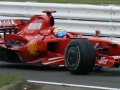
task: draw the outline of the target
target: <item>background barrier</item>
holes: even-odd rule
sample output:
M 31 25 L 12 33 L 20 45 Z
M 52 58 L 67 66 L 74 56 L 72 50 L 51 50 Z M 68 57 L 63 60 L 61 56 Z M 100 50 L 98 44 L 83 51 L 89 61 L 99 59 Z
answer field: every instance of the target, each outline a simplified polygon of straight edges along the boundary
M 40 12 L 43 10 L 50 9 L 55 10 L 58 12 L 53 14 L 57 19 L 55 19 L 56 23 L 56 25 L 60 25 L 61 26 L 68 31 L 72 31 L 81 32 L 88 35 L 93 35 L 96 29 L 101 31 L 101 35 L 104 36 L 111 36 L 120 37 L 120 17 L 120 6 L 108 5 L 105 6 L 101 5 L 96 5 L 78 4 L 64 4 L 42 3 L 22 2 L 0 2 L 0 19 L 4 19 L 11 18 L 15 19 L 16 18 L 29 19 L 30 17 L 31 16 L 35 14 L 44 14 Z

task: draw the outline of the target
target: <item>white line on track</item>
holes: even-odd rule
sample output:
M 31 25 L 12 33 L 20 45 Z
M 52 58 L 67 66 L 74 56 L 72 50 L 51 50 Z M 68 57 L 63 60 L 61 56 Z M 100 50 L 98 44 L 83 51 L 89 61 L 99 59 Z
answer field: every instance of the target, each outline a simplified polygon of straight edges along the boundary
M 61 83 L 53 82 L 41 81 L 27 80 L 29 82 L 42 84 L 46 84 L 55 85 L 66 86 L 75 87 L 86 88 L 93 89 L 106 90 L 120 90 L 120 88 L 115 88 L 105 87 L 95 86 L 83 85 L 73 84 Z

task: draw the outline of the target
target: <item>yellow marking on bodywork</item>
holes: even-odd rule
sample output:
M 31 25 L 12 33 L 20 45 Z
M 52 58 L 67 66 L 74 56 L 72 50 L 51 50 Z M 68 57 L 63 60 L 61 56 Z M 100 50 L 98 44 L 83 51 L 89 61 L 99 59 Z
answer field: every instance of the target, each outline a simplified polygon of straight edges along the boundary
M 27 48 L 30 54 L 33 55 L 37 54 L 37 48 L 35 42 L 32 42 L 28 43 L 28 44 Z

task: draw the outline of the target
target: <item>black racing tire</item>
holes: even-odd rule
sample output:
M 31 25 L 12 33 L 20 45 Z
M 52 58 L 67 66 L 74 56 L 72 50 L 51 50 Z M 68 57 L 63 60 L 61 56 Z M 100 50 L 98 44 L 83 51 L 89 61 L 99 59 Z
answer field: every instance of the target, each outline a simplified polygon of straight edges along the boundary
M 70 73 L 75 74 L 82 74 L 80 75 L 88 74 L 93 68 L 95 63 L 96 57 L 96 55 L 94 47 L 91 42 L 86 39 L 74 39 L 70 41 L 65 51 L 65 57 L 64 55 L 65 59 L 65 65 Z

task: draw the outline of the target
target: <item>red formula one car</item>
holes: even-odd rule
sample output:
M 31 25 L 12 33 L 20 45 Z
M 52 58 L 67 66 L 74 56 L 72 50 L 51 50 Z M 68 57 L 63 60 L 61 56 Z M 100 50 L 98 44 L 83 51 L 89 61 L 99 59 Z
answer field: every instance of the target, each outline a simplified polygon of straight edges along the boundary
M 67 67 L 69 72 L 73 74 L 88 74 L 94 68 L 101 68 L 105 66 L 110 67 L 119 67 L 120 65 L 120 44 L 116 43 L 106 40 L 101 39 L 98 35 L 99 34 L 97 31 L 93 37 L 84 36 L 80 33 L 70 32 L 65 32 L 65 30 L 59 27 L 55 27 L 54 24 L 54 19 L 52 15 L 53 11 L 45 10 L 47 11 L 42 11 L 47 14 L 45 15 L 34 15 L 31 19 L 27 21 L 18 19 L 19 20 L 0 20 L 0 32 L 4 34 L 0 36 L 0 60 L 15 63 L 29 63 L 37 65 L 48 65 L 65 66 Z

